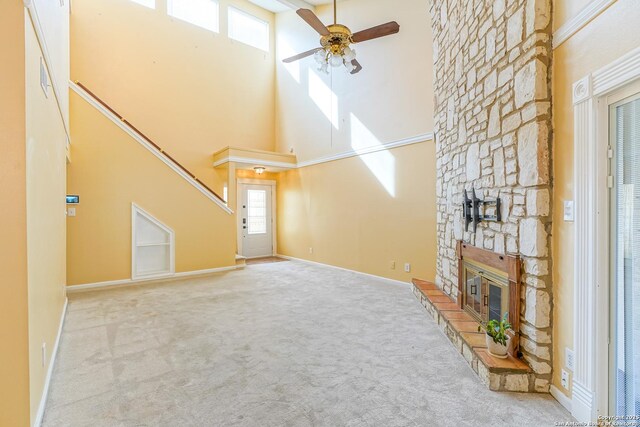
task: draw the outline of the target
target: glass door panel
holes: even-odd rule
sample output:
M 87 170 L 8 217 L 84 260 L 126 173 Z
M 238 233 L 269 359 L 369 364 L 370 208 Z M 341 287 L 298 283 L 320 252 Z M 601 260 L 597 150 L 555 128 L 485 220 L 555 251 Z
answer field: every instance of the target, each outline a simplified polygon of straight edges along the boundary
M 613 234 L 612 251 L 612 316 L 611 391 L 611 410 L 618 416 L 640 416 L 640 99 L 624 101 L 612 107 L 611 116 L 612 144 L 615 154 L 615 158 L 611 168 L 615 183 L 612 193 L 612 228 Z
M 482 316 L 482 279 L 480 275 L 469 269 L 466 269 L 465 279 L 466 278 L 465 306 L 470 309 L 479 316 Z

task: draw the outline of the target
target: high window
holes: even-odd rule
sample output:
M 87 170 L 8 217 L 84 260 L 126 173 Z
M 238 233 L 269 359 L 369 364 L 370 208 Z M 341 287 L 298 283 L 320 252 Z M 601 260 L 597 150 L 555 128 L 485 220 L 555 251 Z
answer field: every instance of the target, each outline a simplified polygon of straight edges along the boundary
M 153 9 L 155 9 L 156 5 L 156 1 L 154 0 L 132 0 L 133 2 L 144 6 Z
M 252 15 L 233 7 L 229 7 L 228 17 L 229 31 L 229 37 L 233 39 L 265 51 L 269 51 L 269 24 L 259 19 Z
M 219 32 L 219 3 L 215 0 L 167 0 L 167 13 L 171 16 L 214 32 Z

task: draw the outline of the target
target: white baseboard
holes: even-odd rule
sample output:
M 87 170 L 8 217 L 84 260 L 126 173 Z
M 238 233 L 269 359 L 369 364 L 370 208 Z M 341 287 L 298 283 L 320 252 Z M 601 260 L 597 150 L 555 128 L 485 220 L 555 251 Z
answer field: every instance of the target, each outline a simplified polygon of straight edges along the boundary
M 572 411 L 572 402 L 570 398 L 568 397 L 554 385 L 550 385 L 550 394 L 566 409 L 571 413 Z
M 65 300 L 60 320 L 55 342 L 49 363 L 42 394 L 35 420 L 33 424 L 34 427 L 40 427 L 42 423 L 45 411 L 46 403 L 48 396 L 51 380 L 59 347 L 63 327 L 66 316 L 68 303 L 68 300 L 65 296 Z
M 336 266 L 328 264 L 292 257 L 280 254 L 275 255 L 279 257 L 290 260 L 316 265 L 327 267 L 353 273 L 377 279 L 387 281 L 394 284 L 398 284 L 407 286 L 410 285 L 410 282 L 405 282 L 397 280 L 371 274 L 349 269 Z
M 122 286 L 169 281 L 177 279 L 206 275 L 239 269 L 239 266 L 232 266 L 185 272 L 181 272 L 170 275 L 156 277 L 133 279 L 126 279 L 100 282 L 77 285 L 72 285 L 67 287 L 67 293 L 73 293 L 91 290 L 98 290 L 118 286 Z

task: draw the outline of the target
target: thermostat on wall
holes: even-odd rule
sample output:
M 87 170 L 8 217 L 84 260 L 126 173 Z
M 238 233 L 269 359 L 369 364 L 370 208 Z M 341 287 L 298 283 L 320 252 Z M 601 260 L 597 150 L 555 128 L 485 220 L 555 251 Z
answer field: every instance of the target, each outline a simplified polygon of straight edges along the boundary
M 79 204 L 79 196 L 77 195 L 67 195 L 66 198 L 66 203 L 69 204 Z

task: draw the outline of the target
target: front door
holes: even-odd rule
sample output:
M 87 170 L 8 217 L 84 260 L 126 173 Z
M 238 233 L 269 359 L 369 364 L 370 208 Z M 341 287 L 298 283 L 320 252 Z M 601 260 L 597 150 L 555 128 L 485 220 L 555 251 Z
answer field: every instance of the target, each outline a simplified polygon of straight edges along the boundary
M 613 104 L 610 111 L 611 148 L 612 158 L 610 170 L 613 178 L 611 196 L 612 213 L 611 218 L 612 241 L 611 246 L 611 264 L 612 268 L 610 352 L 609 409 L 611 415 L 634 417 L 628 419 L 637 420 L 640 415 L 640 94 Z
M 241 213 L 241 220 L 240 229 L 242 240 L 242 255 L 248 258 L 255 258 L 269 256 L 273 255 L 272 207 L 272 187 L 268 185 L 248 184 L 242 184 L 240 187 Z

